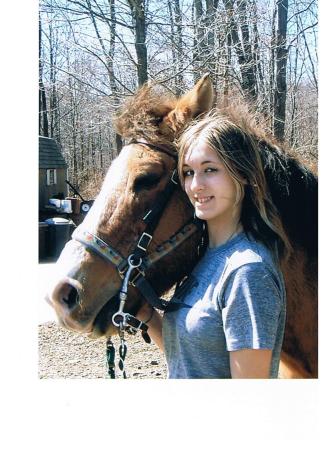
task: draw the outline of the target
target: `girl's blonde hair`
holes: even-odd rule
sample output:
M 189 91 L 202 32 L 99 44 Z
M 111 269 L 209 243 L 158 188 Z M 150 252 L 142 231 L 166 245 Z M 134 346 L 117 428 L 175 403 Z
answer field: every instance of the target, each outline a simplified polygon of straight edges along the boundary
M 242 205 L 241 220 L 244 231 L 251 234 L 255 239 L 260 240 L 273 250 L 277 245 L 279 257 L 288 257 L 291 250 L 291 245 L 285 231 L 278 212 L 272 201 L 267 184 L 257 141 L 249 130 L 243 129 L 227 117 L 213 111 L 188 127 L 181 136 L 178 143 L 179 153 L 178 171 L 182 186 L 184 186 L 184 177 L 182 167 L 187 152 L 195 147 L 199 142 L 207 144 L 209 148 L 215 151 L 235 183 L 237 191 L 236 203 L 243 199 Z

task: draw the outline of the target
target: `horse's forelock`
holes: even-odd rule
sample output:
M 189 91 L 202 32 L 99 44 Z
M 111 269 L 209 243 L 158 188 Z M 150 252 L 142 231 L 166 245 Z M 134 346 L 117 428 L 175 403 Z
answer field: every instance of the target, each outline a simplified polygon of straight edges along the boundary
M 144 137 L 151 141 L 162 140 L 165 136 L 161 136 L 157 120 L 165 116 L 175 107 L 177 99 L 163 90 L 162 86 L 154 85 L 145 85 L 132 97 L 125 102 L 115 120 L 115 127 L 117 132 L 124 138 L 139 137 Z

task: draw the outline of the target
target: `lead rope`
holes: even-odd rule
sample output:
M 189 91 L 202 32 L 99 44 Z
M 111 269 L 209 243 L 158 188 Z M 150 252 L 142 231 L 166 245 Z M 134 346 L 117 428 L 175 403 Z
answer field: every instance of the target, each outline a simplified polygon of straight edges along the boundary
M 112 379 L 115 379 L 115 348 L 111 339 L 111 337 L 107 338 L 106 347 L 107 365 L 109 377 Z
M 109 337 L 106 344 L 107 368 L 110 379 L 116 379 L 115 366 L 115 348 L 113 343 L 110 337 Z M 120 329 L 119 332 L 120 341 L 119 352 L 120 360 L 119 358 L 118 366 L 125 380 L 127 377 L 126 372 L 124 367 L 124 363 L 127 352 L 127 348 L 126 341 L 124 337 L 124 331 Z
M 120 340 L 119 353 L 120 360 L 119 358 L 118 366 L 125 380 L 127 377 L 126 372 L 124 367 L 124 363 L 127 352 L 127 347 L 124 335 L 124 330 L 129 327 L 128 320 L 133 317 L 127 313 L 124 313 L 124 306 L 127 298 L 128 284 L 132 273 L 134 269 L 139 267 L 142 262 L 141 257 L 136 263 L 133 259 L 134 254 L 128 257 L 128 268 L 124 277 L 121 289 L 119 293 L 120 304 L 118 312 L 113 315 L 112 320 L 113 324 L 117 327 Z M 108 374 L 111 379 L 115 379 L 115 349 L 110 337 L 107 339 L 107 358 Z M 145 324 L 140 322 L 140 326 Z
M 120 359 L 118 365 L 123 375 L 123 378 L 126 379 L 127 377 L 126 372 L 124 368 L 124 363 L 127 352 L 127 346 L 124 337 L 123 323 L 120 323 L 119 335 L 120 339 L 119 353 Z

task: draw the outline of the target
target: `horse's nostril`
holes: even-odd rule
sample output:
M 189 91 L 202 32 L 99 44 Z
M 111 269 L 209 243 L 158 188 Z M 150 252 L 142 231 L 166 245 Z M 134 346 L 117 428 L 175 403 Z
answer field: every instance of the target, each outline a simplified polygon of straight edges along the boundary
M 79 298 L 77 289 L 72 286 L 70 286 L 70 290 L 68 294 L 62 298 L 69 308 L 71 308 L 77 304 Z

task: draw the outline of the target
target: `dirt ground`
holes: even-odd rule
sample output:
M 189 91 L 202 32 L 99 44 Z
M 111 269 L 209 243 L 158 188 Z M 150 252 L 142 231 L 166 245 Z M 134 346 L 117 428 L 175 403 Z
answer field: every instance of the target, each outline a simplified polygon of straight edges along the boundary
M 107 370 L 106 355 L 106 339 L 92 340 L 85 336 L 66 330 L 58 325 L 54 322 L 47 322 L 39 325 L 38 337 L 39 349 L 39 379 L 58 379 L 79 378 L 98 379 L 109 378 Z M 127 378 L 136 379 L 165 379 L 167 374 L 166 364 L 162 353 L 153 342 L 149 344 L 145 343 L 140 334 L 133 336 L 126 334 L 127 350 L 127 354 L 125 360 L 125 367 Z M 119 344 L 118 336 L 112 339 L 116 349 L 116 378 L 122 378 L 122 373 L 118 367 L 119 356 L 118 352 Z
M 56 319 L 54 311 L 43 299 L 52 280 L 55 264 L 51 261 L 47 261 L 38 265 L 39 276 L 38 297 L 38 310 L 39 314 L 38 329 L 38 346 L 39 356 L 38 373 L 40 379 L 58 379 L 79 378 L 98 379 L 109 378 L 107 370 L 106 353 L 106 338 L 92 340 L 86 336 L 67 330 L 56 324 Z M 167 371 L 164 356 L 154 343 L 146 344 L 140 334 L 133 336 L 125 334 L 127 345 L 127 354 L 125 360 L 125 367 L 127 378 L 138 379 L 166 379 Z M 118 367 L 119 356 L 118 352 L 119 346 L 119 336 L 112 338 L 116 349 L 116 378 L 122 378 L 122 373 Z

